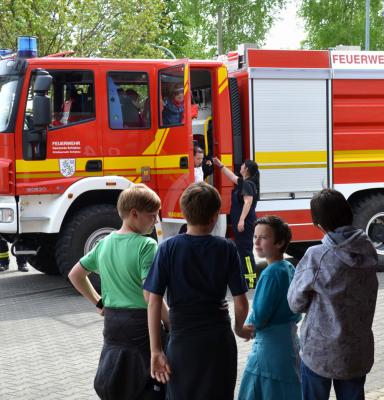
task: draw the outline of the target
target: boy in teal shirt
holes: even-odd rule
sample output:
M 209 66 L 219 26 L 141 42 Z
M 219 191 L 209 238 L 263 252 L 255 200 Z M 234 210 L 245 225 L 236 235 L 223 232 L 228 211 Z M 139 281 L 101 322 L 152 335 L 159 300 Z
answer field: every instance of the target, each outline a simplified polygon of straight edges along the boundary
M 294 275 L 294 268 L 288 261 L 284 260 L 284 253 L 291 239 L 291 231 L 287 224 L 275 216 L 266 216 L 256 220 L 255 237 L 255 249 L 258 256 L 266 259 L 268 265 L 261 274 L 255 292 L 251 312 L 246 322 L 255 328 L 255 337 L 253 345 L 246 364 L 239 392 L 238 400 L 301 400 L 301 388 L 299 378 L 299 351 L 296 325 L 300 318 L 300 314 L 295 314 L 290 310 L 287 299 L 287 292 Z
M 157 221 L 160 202 L 158 195 L 143 184 L 138 184 L 122 192 L 118 198 L 117 209 L 122 221 L 122 227 L 102 240 L 74 266 L 69 275 L 69 279 L 79 292 L 99 308 L 101 315 L 105 315 L 104 326 L 104 343 L 94 384 L 97 393 L 101 399 L 117 398 L 142 399 L 155 399 L 149 376 L 149 365 L 150 359 L 147 317 L 147 304 L 145 300 L 142 285 L 146 278 L 157 249 L 156 241 L 143 235 L 151 233 Z M 88 278 L 91 272 L 100 273 L 102 298 L 95 290 Z M 163 318 L 167 318 L 165 306 L 163 306 Z

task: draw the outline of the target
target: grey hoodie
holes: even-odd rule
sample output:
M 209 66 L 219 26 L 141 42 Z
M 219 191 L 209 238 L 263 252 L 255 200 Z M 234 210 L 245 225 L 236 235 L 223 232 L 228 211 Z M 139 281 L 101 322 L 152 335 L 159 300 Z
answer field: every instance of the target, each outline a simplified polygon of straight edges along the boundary
M 296 313 L 302 312 L 306 313 L 301 329 L 300 336 L 301 357 L 305 365 L 320 376 L 337 379 L 349 379 L 363 376 L 369 372 L 374 362 L 374 341 L 372 327 L 378 288 L 378 283 L 376 274 L 377 256 L 375 249 L 363 231 L 350 226 L 345 226 L 325 235 L 320 245 L 310 247 L 296 268 L 295 274 L 288 291 L 288 302 L 292 311 Z

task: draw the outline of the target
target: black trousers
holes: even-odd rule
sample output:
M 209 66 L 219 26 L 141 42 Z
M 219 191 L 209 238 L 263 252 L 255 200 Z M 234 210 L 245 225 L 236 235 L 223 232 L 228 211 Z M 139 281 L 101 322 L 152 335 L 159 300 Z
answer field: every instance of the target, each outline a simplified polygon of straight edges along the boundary
M 195 309 L 188 307 L 176 310 L 170 310 L 171 328 L 171 333 L 166 353 L 171 367 L 171 379 L 167 386 L 167 400 L 233 400 L 237 371 L 237 348 L 235 338 L 231 328 L 230 321 L 227 310 L 219 310 L 219 306 L 203 305 Z
M 150 377 L 150 356 L 149 337 L 147 319 L 147 311 L 143 309 L 117 309 L 105 308 L 104 323 L 104 344 L 100 357 L 98 369 L 95 377 L 94 384 L 95 391 L 102 400 L 163 400 L 165 396 L 165 388 Z

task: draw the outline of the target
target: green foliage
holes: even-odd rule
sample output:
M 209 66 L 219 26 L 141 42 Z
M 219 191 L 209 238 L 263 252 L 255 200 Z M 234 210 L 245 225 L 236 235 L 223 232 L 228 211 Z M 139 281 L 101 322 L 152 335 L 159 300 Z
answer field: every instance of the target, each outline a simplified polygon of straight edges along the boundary
M 301 0 L 299 14 L 303 17 L 308 34 L 306 39 L 302 44 L 304 48 L 321 49 L 325 49 L 339 45 L 349 45 L 360 46 L 363 50 L 365 47 L 365 1 L 361 0 Z M 381 0 L 370 0 L 370 50 L 378 50 L 383 49 L 384 41 L 384 22 L 382 14 L 383 4 Z
M 147 44 L 155 40 L 162 33 L 158 21 L 162 16 L 163 6 L 163 1 L 145 0 L 84 0 L 2 0 L 0 12 L 0 47 L 16 48 L 15 40 L 18 35 L 33 35 L 39 38 L 39 55 L 45 55 L 72 49 L 80 56 L 128 57 L 154 57 L 162 54 Z
M 166 0 L 166 9 L 171 28 L 163 39 L 178 56 L 185 56 L 198 58 L 211 57 L 217 53 L 217 44 L 218 14 L 221 9 L 223 29 L 222 40 L 224 53 L 237 49 L 238 44 L 245 43 L 263 44 L 267 33 L 273 23 L 277 10 L 286 4 L 286 0 Z M 171 30 L 177 26 L 181 29 Z
M 287 0 L 98 0 L 1 0 L 0 17 L 0 48 L 15 48 L 17 35 L 33 35 L 38 38 L 39 56 L 70 50 L 74 50 L 77 56 L 92 56 L 138 58 L 168 57 L 164 52 L 151 46 L 151 43 L 169 48 L 177 57 L 206 58 L 217 53 L 217 26 L 219 10 L 222 12 L 222 34 L 223 52 L 236 49 L 238 44 L 248 42 L 262 45 L 266 35 L 273 22 L 277 9 L 285 4 Z

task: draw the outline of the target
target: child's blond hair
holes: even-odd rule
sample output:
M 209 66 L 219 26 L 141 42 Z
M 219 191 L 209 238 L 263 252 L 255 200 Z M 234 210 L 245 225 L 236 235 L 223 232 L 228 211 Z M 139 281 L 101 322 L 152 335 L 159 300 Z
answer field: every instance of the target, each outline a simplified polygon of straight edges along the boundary
M 220 210 L 221 204 L 221 198 L 217 190 L 212 186 L 204 182 L 200 182 L 192 184 L 185 189 L 180 199 L 180 206 L 184 216 L 188 223 L 192 225 L 208 225 L 212 217 Z
M 161 201 L 158 195 L 151 189 L 144 184 L 135 184 L 121 192 L 118 199 L 117 206 L 117 210 L 120 217 L 122 219 L 126 218 L 131 210 L 135 209 L 140 212 L 144 211 L 147 212 L 155 212 L 159 210 L 161 205 Z

